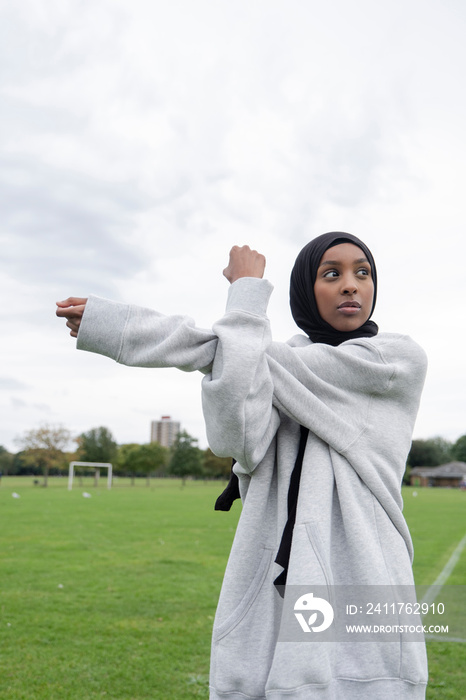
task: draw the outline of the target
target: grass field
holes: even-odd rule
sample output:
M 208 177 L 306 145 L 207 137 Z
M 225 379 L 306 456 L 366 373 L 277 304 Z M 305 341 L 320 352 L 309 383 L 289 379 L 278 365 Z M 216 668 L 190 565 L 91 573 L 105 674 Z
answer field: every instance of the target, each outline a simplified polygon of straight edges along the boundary
M 222 577 L 240 509 L 237 503 L 229 514 L 216 512 L 212 508 L 222 484 L 189 481 L 183 489 L 178 481 L 156 480 L 149 489 L 142 480 L 133 487 L 121 482 L 109 492 L 103 484 L 96 490 L 90 480 L 68 493 L 65 479 L 52 479 L 48 489 L 33 486 L 31 478 L 3 478 L 0 488 L 0 698 L 11 700 L 82 700 L 100 698 L 146 700 L 186 700 L 209 697 L 207 688 L 211 628 Z M 409 488 L 405 492 L 405 513 L 415 541 L 415 575 L 418 584 L 432 584 L 466 531 L 466 491 L 419 489 L 415 498 Z M 427 696 L 429 700 L 463 700 L 466 696 L 466 643 L 428 641 L 430 683 Z M 466 549 L 447 583 L 466 584 Z M 83 490 L 93 497 L 83 498 Z M 22 497 L 11 498 L 14 491 Z

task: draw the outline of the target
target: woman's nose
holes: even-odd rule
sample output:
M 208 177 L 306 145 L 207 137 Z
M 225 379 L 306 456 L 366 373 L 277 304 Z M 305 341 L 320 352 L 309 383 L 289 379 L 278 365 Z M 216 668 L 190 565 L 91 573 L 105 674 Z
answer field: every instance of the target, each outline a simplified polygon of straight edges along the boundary
M 354 278 L 350 279 L 343 279 L 342 282 L 342 290 L 341 288 L 342 293 L 347 295 L 356 293 L 358 289 L 357 285 L 354 279 Z

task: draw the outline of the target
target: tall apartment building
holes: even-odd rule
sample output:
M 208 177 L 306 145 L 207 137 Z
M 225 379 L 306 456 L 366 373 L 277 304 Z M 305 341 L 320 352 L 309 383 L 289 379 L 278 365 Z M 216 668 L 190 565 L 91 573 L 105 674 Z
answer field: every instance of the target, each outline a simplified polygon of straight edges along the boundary
M 151 442 L 157 442 L 165 447 L 171 447 L 173 444 L 177 435 L 180 431 L 180 422 L 172 421 L 170 416 L 162 416 L 161 420 L 151 422 Z

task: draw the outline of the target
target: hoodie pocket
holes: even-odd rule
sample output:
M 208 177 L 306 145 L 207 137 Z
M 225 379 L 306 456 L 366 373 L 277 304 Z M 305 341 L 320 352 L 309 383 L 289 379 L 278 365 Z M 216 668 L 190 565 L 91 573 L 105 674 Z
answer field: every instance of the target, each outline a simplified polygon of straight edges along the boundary
M 249 586 L 240 602 L 223 623 L 218 626 L 215 631 L 215 639 L 219 641 L 233 630 L 247 615 L 254 602 L 259 594 L 270 567 L 273 554 L 273 550 L 264 548 L 262 551 L 257 570 Z
M 309 521 L 305 523 L 296 524 L 293 533 L 293 539 L 287 581 L 288 585 L 305 586 L 322 586 L 329 587 L 333 585 L 333 579 L 327 553 L 320 529 L 320 523 L 316 521 Z
M 257 569 L 241 600 L 228 617 L 214 630 L 212 654 L 211 679 L 218 693 L 231 693 L 237 698 L 241 693 L 246 697 L 263 697 L 276 643 L 280 618 L 279 611 L 282 601 L 275 588 L 270 574 L 272 561 L 275 553 L 273 549 L 262 549 Z
M 320 566 L 324 579 L 323 583 L 328 586 L 333 585 L 333 579 L 329 563 L 326 555 L 323 541 L 320 532 L 320 527 L 318 522 L 306 522 L 305 524 L 307 535 L 313 551 L 314 555 Z

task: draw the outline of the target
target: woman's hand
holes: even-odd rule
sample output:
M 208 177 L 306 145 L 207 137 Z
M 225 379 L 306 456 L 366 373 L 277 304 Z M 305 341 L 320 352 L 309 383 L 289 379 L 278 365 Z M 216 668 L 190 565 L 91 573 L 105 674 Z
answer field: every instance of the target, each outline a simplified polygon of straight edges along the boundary
M 229 265 L 223 270 L 223 275 L 232 283 L 238 279 L 244 277 L 251 277 L 262 278 L 265 270 L 266 260 L 264 256 L 256 251 L 249 248 L 249 246 L 243 246 L 241 247 L 235 246 L 230 250 Z
M 71 329 L 70 335 L 73 337 L 77 337 L 80 324 L 85 308 L 87 302 L 87 298 L 82 298 L 70 297 L 66 300 L 57 302 L 57 306 L 56 315 L 59 317 L 66 318 L 67 320 L 66 326 Z

